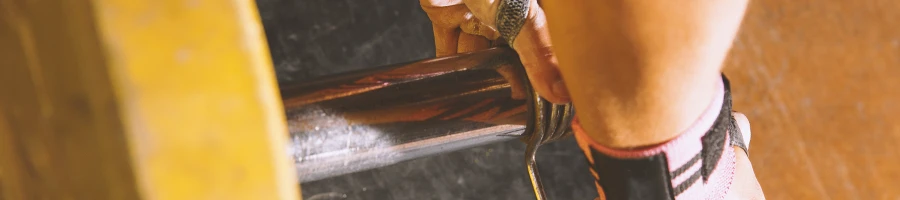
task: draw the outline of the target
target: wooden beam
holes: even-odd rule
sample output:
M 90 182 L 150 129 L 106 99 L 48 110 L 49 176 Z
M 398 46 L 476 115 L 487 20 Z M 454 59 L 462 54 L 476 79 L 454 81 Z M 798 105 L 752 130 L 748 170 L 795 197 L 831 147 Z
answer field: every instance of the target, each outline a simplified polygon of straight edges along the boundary
M 299 187 L 289 157 L 285 154 L 286 138 L 283 111 L 255 4 L 250 0 L 186 0 L 100 0 L 54 1 L 0 0 L 0 199 L 299 199 Z

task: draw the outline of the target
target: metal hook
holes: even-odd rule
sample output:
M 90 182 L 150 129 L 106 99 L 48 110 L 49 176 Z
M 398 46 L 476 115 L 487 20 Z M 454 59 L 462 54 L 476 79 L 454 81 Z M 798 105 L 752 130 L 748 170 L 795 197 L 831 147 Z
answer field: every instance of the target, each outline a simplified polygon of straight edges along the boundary
M 534 118 L 526 129 L 526 134 L 529 135 L 525 155 L 525 162 L 534 193 L 537 200 L 548 200 L 537 169 L 537 165 L 535 156 L 539 146 L 547 142 L 553 141 L 564 137 L 570 134 L 569 125 L 574 115 L 574 111 L 571 104 L 554 104 L 544 99 L 535 93 L 533 93 L 533 110 Z

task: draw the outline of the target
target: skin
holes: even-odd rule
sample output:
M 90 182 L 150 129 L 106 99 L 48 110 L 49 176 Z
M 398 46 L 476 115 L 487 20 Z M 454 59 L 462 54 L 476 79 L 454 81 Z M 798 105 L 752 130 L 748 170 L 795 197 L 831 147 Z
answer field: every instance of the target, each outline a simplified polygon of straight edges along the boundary
M 592 122 L 583 124 L 590 136 L 602 144 L 612 147 L 625 148 L 658 144 L 672 139 L 694 122 L 713 98 L 722 63 L 737 31 L 747 2 L 743 1 L 689 0 L 611 0 L 595 1 L 572 0 L 568 1 L 546 1 L 550 32 L 565 80 L 573 86 L 568 88 L 581 120 Z
M 568 0 L 564 1 L 544 1 L 540 5 L 533 1 L 525 24 L 511 46 L 519 53 L 533 86 L 539 95 L 555 103 L 572 102 L 578 110 L 577 115 L 582 125 L 588 136 L 601 144 L 615 148 L 636 148 L 662 143 L 676 137 L 690 126 L 712 101 L 722 65 L 740 24 L 747 4 L 746 0 L 729 1 L 695 0 Z M 486 48 L 500 36 L 493 27 L 499 0 L 419 0 L 433 24 L 437 56 L 441 56 Z M 738 154 L 735 181 L 729 196 L 738 199 L 765 199 L 748 159 L 741 149 Z M 742 124 L 746 124 L 746 118 L 739 118 Z M 748 125 L 740 127 L 749 131 Z

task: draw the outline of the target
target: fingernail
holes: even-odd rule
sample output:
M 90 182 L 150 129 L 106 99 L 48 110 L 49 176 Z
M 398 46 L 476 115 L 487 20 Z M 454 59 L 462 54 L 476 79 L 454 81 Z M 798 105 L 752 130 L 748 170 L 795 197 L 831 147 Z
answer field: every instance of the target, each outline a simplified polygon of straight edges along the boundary
M 569 94 L 566 87 L 565 82 L 562 80 L 560 80 L 556 82 L 551 86 L 551 91 L 555 96 L 566 99 L 567 101 L 569 98 Z

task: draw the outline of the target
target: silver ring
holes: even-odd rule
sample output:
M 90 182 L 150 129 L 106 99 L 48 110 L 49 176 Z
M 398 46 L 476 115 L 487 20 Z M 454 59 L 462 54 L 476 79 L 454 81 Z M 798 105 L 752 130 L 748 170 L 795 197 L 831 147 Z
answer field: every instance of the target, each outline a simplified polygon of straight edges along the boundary
M 511 48 L 515 39 L 524 24 L 528 14 L 530 6 L 530 0 L 501 0 L 498 8 L 496 20 L 497 29 L 501 36 L 505 38 Z

